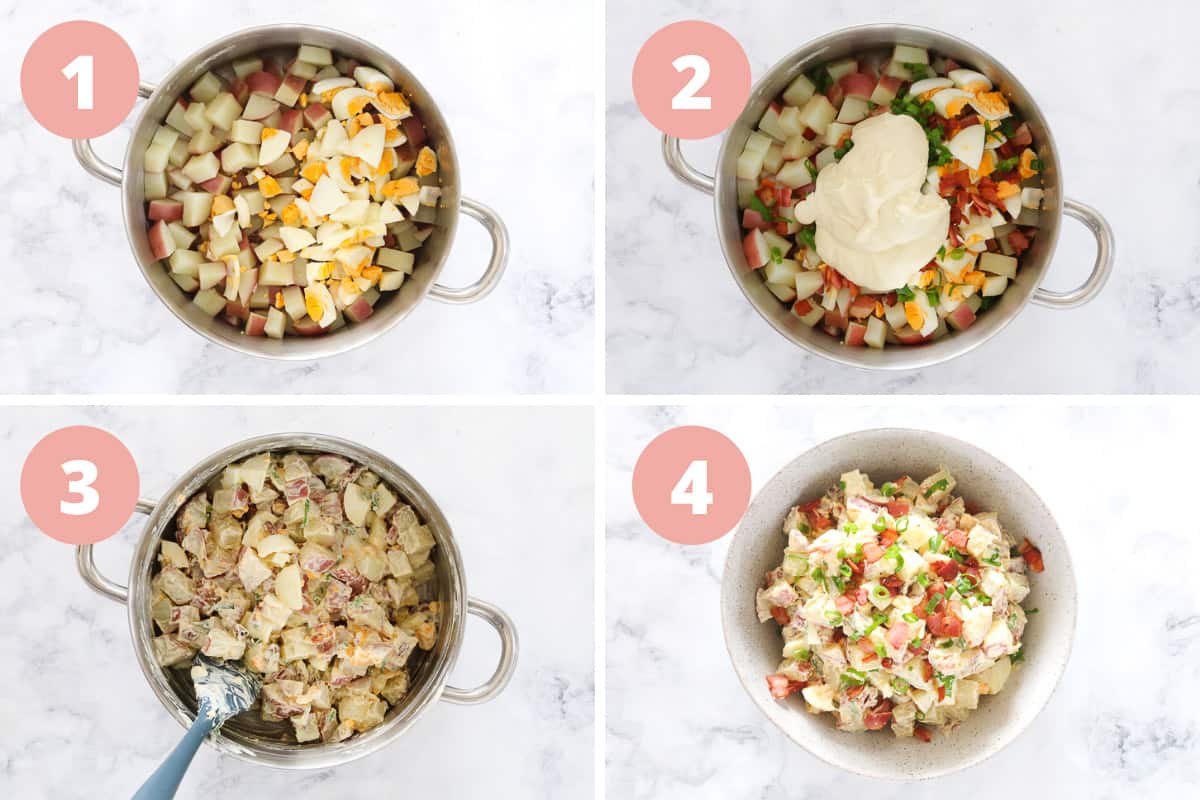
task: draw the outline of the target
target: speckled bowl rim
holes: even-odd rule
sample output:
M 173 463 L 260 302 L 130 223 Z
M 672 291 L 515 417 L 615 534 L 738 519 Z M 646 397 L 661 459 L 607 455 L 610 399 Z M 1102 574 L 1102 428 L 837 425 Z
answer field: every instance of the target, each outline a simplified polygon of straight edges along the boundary
M 942 433 L 910 428 L 871 428 L 847 433 L 821 441 L 782 466 L 757 491 L 732 536 L 726 553 L 721 578 L 720 610 L 723 638 L 731 667 L 754 706 L 791 741 L 818 760 L 833 767 L 864 777 L 904 783 L 923 782 L 953 774 L 980 765 L 1015 742 L 1045 710 L 1059 687 L 1073 652 L 1078 620 L 1078 587 L 1069 544 L 1046 503 L 1018 473 L 1002 461 L 976 445 Z M 987 460 L 1027 493 L 1051 524 L 1050 534 L 1056 537 L 1062 549 L 1062 578 L 1060 602 L 1067 603 L 1068 618 L 1066 649 L 1057 665 L 1046 665 L 1046 661 L 1034 661 L 1044 670 L 1053 670 L 1053 678 L 1036 711 L 1006 734 L 987 741 L 977 753 L 948 766 L 939 766 L 913 775 L 900 775 L 864 768 L 863 763 L 840 763 L 813 749 L 774 719 L 766 706 L 761 703 L 738 667 L 739 662 L 733 651 L 729 621 L 732 592 L 730 588 L 730 567 L 740 540 L 748 540 L 755 534 L 744 527 L 751 510 L 762 504 L 769 487 L 802 462 L 811 471 L 830 469 L 832 463 L 818 461 L 823 452 L 835 445 L 862 438 L 904 437 L 938 441 L 948 450 L 952 449 L 963 455 Z M 846 736 L 829 721 L 824 730 L 825 734 Z M 927 746 L 937 747 L 937 738 Z M 779 540 L 760 537 L 765 542 Z

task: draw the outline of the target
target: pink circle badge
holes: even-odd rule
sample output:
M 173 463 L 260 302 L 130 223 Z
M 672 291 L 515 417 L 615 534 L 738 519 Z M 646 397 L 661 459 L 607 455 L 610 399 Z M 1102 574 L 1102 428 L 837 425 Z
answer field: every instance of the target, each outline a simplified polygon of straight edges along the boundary
M 736 39 L 724 29 L 707 22 L 692 20 L 670 24 L 653 34 L 642 47 L 636 58 L 633 70 L 633 90 L 638 107 L 649 122 L 662 132 L 683 139 L 701 139 L 721 133 L 733 123 L 742 111 L 749 96 L 751 85 L 749 62 L 743 49 Z
M 652 440 L 639 457 L 633 472 L 632 488 L 636 508 L 648 526 L 662 537 L 676 543 L 692 545 L 709 543 L 721 537 L 735 526 L 748 507 L 751 490 L 751 476 L 746 460 L 736 445 L 726 436 L 710 428 L 695 426 L 685 426 L 668 430 Z
M 29 48 L 23 60 L 20 76 L 21 91 L 26 106 L 37 122 L 52 133 L 68 138 L 90 138 L 102 135 L 116 128 L 128 115 L 137 99 L 139 72 L 135 55 L 122 37 L 110 28 L 91 21 L 78 20 L 59 24 L 42 33 Z
M 27 456 L 20 476 L 20 493 L 27 515 L 41 531 L 56 540 L 75 545 L 96 543 L 117 533 L 128 521 L 136 506 L 140 485 L 136 464 L 129 450 L 112 434 L 94 427 L 74 426 L 54 431 L 37 443 Z

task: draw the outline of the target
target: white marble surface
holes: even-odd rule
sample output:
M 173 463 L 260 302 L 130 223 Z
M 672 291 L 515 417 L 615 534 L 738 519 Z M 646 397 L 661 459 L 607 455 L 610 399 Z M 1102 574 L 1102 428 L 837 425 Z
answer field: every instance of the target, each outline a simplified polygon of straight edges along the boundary
M 79 423 L 97 425 L 121 437 L 139 462 L 143 496 L 154 498 L 206 454 L 250 436 L 285 430 L 306 430 L 342 436 L 378 449 L 404 467 L 433 495 L 452 524 L 465 563 L 469 593 L 506 609 L 516 623 L 522 649 L 510 688 L 487 705 L 434 704 L 406 735 L 376 754 L 334 769 L 294 773 L 249 765 L 202 747 L 178 795 L 181 799 L 301 797 L 310 798 L 570 798 L 590 796 L 593 779 L 593 437 L 591 409 L 347 408 L 337 415 L 303 409 L 163 408 L 141 408 L 0 408 L 0 447 L 10 456 L 0 463 L 0 525 L 6 537 L 0 568 L 0 795 L 24 800 L 128 797 L 183 734 L 143 680 L 130 643 L 125 608 L 90 591 L 75 572 L 73 549 L 39 534 L 25 517 L 16 492 L 21 461 L 37 439 L 57 427 Z M 452 683 L 474 686 L 490 676 L 500 647 L 489 626 L 471 619 Z M 123 582 L 137 534 L 132 526 L 95 549 L 103 572 Z
M 1024 797 L 1100 800 L 1195 797 L 1200 780 L 1200 701 L 1191 688 L 1200 677 L 1200 589 L 1186 567 L 1200 559 L 1200 521 L 1194 512 L 1195 473 L 1190 446 L 1200 435 L 1193 400 L 1125 407 L 974 403 L 897 399 L 874 405 L 867 401 L 795 404 L 614 409 L 607 416 L 607 775 L 609 795 L 627 800 L 844 797 L 1003 800 Z M 641 449 L 660 431 L 681 424 L 709 425 L 731 437 L 747 456 L 756 490 L 789 461 L 821 441 L 850 431 L 900 424 L 907 419 L 972 442 L 1004 461 L 1031 484 L 1050 508 L 1071 546 L 1079 591 L 1079 619 L 1074 651 L 1061 685 L 1042 714 L 1012 745 L 974 771 L 920 784 L 896 784 L 857 777 L 826 765 L 795 746 L 759 712 L 741 687 L 725 652 L 719 612 L 719 584 L 726 542 L 693 548 L 667 544 L 640 523 L 629 495 L 629 475 Z M 1146 504 L 1172 510 L 1154 517 Z
M 0 393 L 227 393 L 231 390 L 309 393 L 570 393 L 591 391 L 593 380 L 594 53 L 591 4 L 525 0 L 496 4 L 457 0 L 407 7 L 375 3 L 292 0 L 282 4 L 208 0 L 200 5 L 146 0 L 10 0 L 1 5 L 5 44 L 0 65 L 11 78 L 0 89 L 0 107 L 9 121 L 0 131 L 0 151 L 14 154 L 0 181 L 0 257 L 6 264 L 5 317 L 0 334 Z M 102 22 L 122 34 L 138 58 L 143 79 L 156 80 L 188 54 L 234 30 L 276 22 L 302 22 L 342 29 L 389 49 L 419 77 L 447 118 L 459 151 L 463 194 L 495 207 L 509 227 L 512 249 L 508 271 L 494 294 L 477 305 L 457 307 L 426 300 L 390 334 L 343 357 L 289 364 L 243 356 L 208 342 L 179 323 L 145 283 L 126 245 L 119 190 L 90 177 L 76 164 L 68 142 L 40 129 L 22 106 L 16 79 L 22 56 L 35 37 L 54 23 L 81 18 Z M 485 266 L 491 244 L 479 224 L 465 218 L 440 281 L 459 286 L 474 282 Z M 99 154 L 119 164 L 128 138 L 128 124 L 97 142 Z
M 1180 0 L 1157 1 L 1147 13 L 1128 14 L 1114 2 L 1015 0 L 1005 3 L 872 0 L 804 4 L 803 8 L 751 6 L 732 0 L 668 0 L 650 5 L 634 0 L 609 0 L 607 38 L 607 353 L 609 390 L 633 393 L 1148 393 L 1198 391 L 1200 372 L 1193 366 L 1200 353 L 1200 230 L 1194 223 L 1200 208 L 1200 152 L 1194 147 L 1200 104 L 1189 64 L 1200 6 Z M 715 234 L 712 199 L 675 181 L 661 160 L 659 134 L 642 118 L 632 98 L 630 75 L 637 49 L 659 26 L 688 17 L 716 22 L 737 37 L 747 52 L 755 80 L 784 55 L 818 35 L 858 23 L 899 22 L 937 27 L 970 40 L 1005 63 L 1033 93 L 1054 131 L 1068 196 L 1098 207 L 1114 227 L 1118 258 L 1107 290 L 1088 306 L 1067 312 L 1029 306 L 1007 329 L 972 354 L 920 372 L 874 373 L 837 365 L 795 347 L 759 318 L 730 277 Z M 1091 266 L 1095 246 L 1080 224 L 1065 219 L 1047 286 L 1063 290 L 1080 282 Z M 684 152 L 697 167 L 711 173 L 719 144 L 717 138 L 685 144 Z

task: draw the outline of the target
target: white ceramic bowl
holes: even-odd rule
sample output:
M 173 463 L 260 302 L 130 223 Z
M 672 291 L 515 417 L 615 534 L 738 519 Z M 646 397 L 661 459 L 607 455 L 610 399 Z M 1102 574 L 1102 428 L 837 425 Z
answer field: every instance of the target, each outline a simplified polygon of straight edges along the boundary
M 877 429 L 845 435 L 816 446 L 781 469 L 754 498 L 731 543 L 722 580 L 721 611 L 726 644 L 736 672 L 753 701 L 791 740 L 829 764 L 870 777 L 903 780 L 931 778 L 975 766 L 1013 741 L 1045 707 L 1066 667 L 1071 651 L 1076 619 L 1076 582 L 1066 542 L 1049 510 L 1029 485 L 1003 463 L 971 444 L 941 434 L 907 429 Z M 1023 607 L 1036 609 L 1023 636 L 1025 660 L 999 694 L 982 698 L 978 709 L 953 731 L 936 730 L 932 743 L 895 737 L 890 731 L 851 733 L 836 730 L 832 714 L 809 715 L 799 694 L 779 703 L 770 696 L 764 676 L 774 673 L 781 658 L 782 639 L 777 624 L 757 622 L 754 597 L 767 571 L 779 565 L 786 542 L 780 528 L 791 506 L 822 495 L 846 471 L 859 467 L 878 483 L 905 473 L 919 478 L 932 473 L 943 464 L 959 480 L 956 493 L 985 510 L 997 510 L 1002 525 L 1019 540 L 1026 535 L 1044 554 L 1045 572 L 1031 575 L 1032 590 Z

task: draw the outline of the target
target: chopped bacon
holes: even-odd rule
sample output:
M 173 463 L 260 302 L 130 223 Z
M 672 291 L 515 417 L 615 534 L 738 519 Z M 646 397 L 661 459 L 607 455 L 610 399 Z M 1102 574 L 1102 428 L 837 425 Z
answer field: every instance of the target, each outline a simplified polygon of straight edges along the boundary
M 894 648 L 900 649 L 904 647 L 911 639 L 912 630 L 906 622 L 901 621 L 894 624 L 888 631 L 886 637 L 887 642 Z
M 846 691 L 846 696 L 852 699 L 856 697 L 863 692 L 865 688 L 865 684 L 860 684 L 855 686 L 854 686 Z
M 775 205 L 776 201 L 776 191 L 773 185 L 769 181 L 765 181 L 756 192 L 756 194 L 763 204 L 769 208 Z
M 962 620 L 957 617 L 948 611 L 944 613 L 936 613 L 930 616 L 927 621 L 927 625 L 930 632 L 934 635 L 940 637 L 956 637 L 962 635 Z
M 885 669 L 889 669 L 893 667 L 894 663 L 893 659 L 889 658 L 885 658 L 881 660 L 881 664 Z
M 917 724 L 918 725 L 914 725 L 914 729 L 913 733 L 915 738 L 925 743 L 931 742 L 932 738 L 932 734 L 929 728 L 925 726 Z
M 858 605 L 866 605 L 869 601 L 869 594 L 865 588 L 860 586 L 855 593 L 855 603 Z
M 952 560 L 936 562 L 933 566 L 933 571 L 944 580 L 948 581 L 953 580 L 958 575 L 959 569 L 958 564 Z
M 897 531 L 891 528 L 887 528 L 879 536 L 879 542 L 882 547 L 889 547 L 898 539 L 899 535 Z
M 867 710 L 864 716 L 864 724 L 867 730 L 881 730 L 885 727 L 891 718 L 892 714 L 892 702 L 889 700 L 883 700 L 871 709 Z
M 1013 230 L 1008 235 L 1008 241 L 1013 250 L 1018 256 L 1024 252 L 1030 245 L 1030 239 L 1020 230 Z
M 775 232 L 781 236 L 787 236 L 789 231 L 789 223 L 785 220 L 778 220 L 775 224 Z
M 903 579 L 895 575 L 890 575 L 881 579 L 880 583 L 891 592 L 892 595 L 897 595 L 902 589 L 904 584 Z
M 966 532 L 959 530 L 952 530 L 945 535 L 945 541 L 953 547 L 960 550 L 965 549 L 967 544 L 967 536 Z
M 875 303 L 875 297 L 868 295 L 859 295 L 851 304 L 848 310 L 849 316 L 858 319 L 863 319 L 872 315 L 874 311 Z
M 863 550 L 864 558 L 867 563 L 873 563 L 879 560 L 884 555 L 884 548 L 878 544 L 871 542 L 866 542 L 863 546 Z
M 769 690 L 773 698 L 777 700 L 784 700 L 789 696 L 803 689 L 805 685 L 804 682 L 792 680 L 785 676 L 776 674 L 777 675 L 771 675 L 766 678 Z
M 941 176 L 939 184 L 939 194 L 945 197 L 956 192 L 957 188 L 965 188 L 971 186 L 970 176 L 968 170 L 959 170 L 959 171 Z
M 874 646 L 871 640 L 866 637 L 862 637 L 855 642 L 855 644 L 861 652 L 865 654 L 869 653 L 874 654 Z
M 909 500 L 904 499 L 898 500 L 889 500 L 887 504 L 888 513 L 893 517 L 897 517 L 905 515 L 909 512 L 910 508 Z
M 839 612 L 843 614 L 848 614 L 852 613 L 855 605 L 855 602 L 853 598 L 843 595 L 839 595 L 834 600 L 835 605 Z
M 783 607 L 776 606 L 771 608 L 771 615 L 778 624 L 782 626 L 788 624 L 790 620 L 787 610 Z
M 792 196 L 793 188 L 786 186 L 781 186 L 776 189 L 777 195 L 777 203 L 779 207 L 783 207 L 792 205 Z
M 1039 549 L 1034 546 L 1026 539 L 1021 544 L 1018 549 L 1028 566 L 1036 573 L 1042 573 L 1044 570 L 1044 563 L 1042 555 Z
M 923 679 L 927 681 L 932 680 L 934 674 L 934 670 L 932 664 L 926 660 L 921 663 Z

